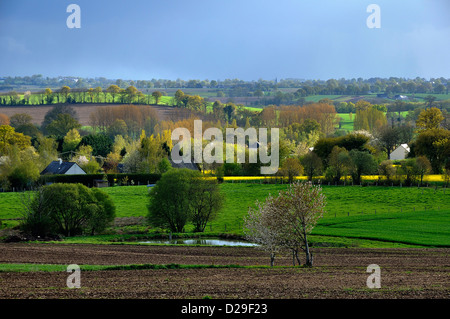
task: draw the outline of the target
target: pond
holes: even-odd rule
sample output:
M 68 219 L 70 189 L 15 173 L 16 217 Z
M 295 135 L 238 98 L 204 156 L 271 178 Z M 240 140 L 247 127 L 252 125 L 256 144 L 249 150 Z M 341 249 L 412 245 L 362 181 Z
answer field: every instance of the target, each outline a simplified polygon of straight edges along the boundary
M 139 242 L 141 243 L 160 244 L 166 244 L 181 245 L 179 244 L 188 245 L 203 245 L 226 246 L 257 246 L 257 244 L 244 241 L 235 240 L 227 239 L 205 239 L 198 238 L 194 239 L 174 239 L 170 240 L 158 239 Z

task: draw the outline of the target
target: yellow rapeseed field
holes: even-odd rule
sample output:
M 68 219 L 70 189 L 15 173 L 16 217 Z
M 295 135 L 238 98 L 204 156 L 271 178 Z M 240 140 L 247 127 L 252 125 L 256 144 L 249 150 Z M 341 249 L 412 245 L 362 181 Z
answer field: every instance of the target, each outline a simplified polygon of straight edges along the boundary
M 223 177 L 224 181 L 255 181 L 271 179 L 279 179 L 284 177 L 276 176 L 226 176 Z M 433 174 L 431 175 L 425 175 L 423 181 L 426 182 L 444 182 L 444 175 Z M 385 176 L 373 175 L 366 175 L 362 176 L 362 180 L 366 181 L 370 181 L 385 180 Z M 307 180 L 307 176 L 298 176 L 294 178 L 297 180 Z M 344 177 L 340 178 L 343 180 L 352 178 L 349 176 Z M 314 178 L 324 179 L 324 176 L 318 176 Z M 288 179 L 285 176 L 284 179 Z

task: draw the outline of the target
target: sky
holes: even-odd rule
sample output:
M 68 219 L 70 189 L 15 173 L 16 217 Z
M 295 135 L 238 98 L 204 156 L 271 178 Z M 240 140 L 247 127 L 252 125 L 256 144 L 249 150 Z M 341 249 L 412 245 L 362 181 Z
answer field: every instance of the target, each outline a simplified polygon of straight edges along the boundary
M 108 0 L 0 0 L 0 76 L 23 76 L 41 74 L 45 77 L 70 76 L 132 80 L 177 79 L 223 80 L 236 78 L 248 81 L 294 78 L 320 80 L 348 78 L 396 77 L 409 78 L 450 78 L 450 0 L 275 0 Z M 71 3 L 80 7 L 80 28 L 69 28 L 66 21 L 72 13 L 66 10 Z M 380 10 L 380 28 L 368 28 L 367 21 L 374 12 L 366 12 L 369 4 L 377 4 Z

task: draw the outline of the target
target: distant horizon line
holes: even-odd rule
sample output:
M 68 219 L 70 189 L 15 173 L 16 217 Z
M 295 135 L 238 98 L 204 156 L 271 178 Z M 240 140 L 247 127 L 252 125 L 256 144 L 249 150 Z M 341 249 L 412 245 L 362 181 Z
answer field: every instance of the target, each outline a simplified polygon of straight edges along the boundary
M 261 78 L 249 80 L 245 80 L 241 78 L 237 77 L 233 78 L 217 79 L 211 79 L 207 78 L 203 79 L 199 78 L 187 78 L 187 79 L 179 77 L 175 79 L 171 78 L 160 78 L 142 79 L 124 78 L 120 77 L 116 78 L 111 78 L 103 76 L 94 76 L 96 77 L 88 76 L 62 75 L 54 76 L 44 75 L 37 73 L 39 74 L 25 75 L 0 75 L 0 79 L 18 77 L 22 78 L 27 77 L 39 76 L 43 78 L 59 78 L 82 79 L 96 79 L 103 78 L 107 80 L 111 80 L 134 81 L 150 81 L 154 80 L 175 81 L 180 80 L 184 81 L 193 80 L 206 81 L 204 80 L 212 81 L 216 81 L 239 80 L 247 82 L 270 81 L 275 81 L 292 80 L 302 82 L 310 81 L 347 80 L 357 80 L 361 79 L 364 81 L 374 79 L 388 79 L 393 78 L 407 80 L 423 79 L 427 81 L 430 81 L 434 79 L 441 79 L 450 80 L 450 77 L 446 78 L 445 76 L 433 77 L 428 78 L 419 76 L 413 77 L 391 76 L 387 77 L 377 76 L 373 76 L 364 78 L 360 76 L 361 77 L 333 77 L 325 79 L 323 78 L 319 78 L 281 77 L 279 78 L 277 77 L 270 79 Z

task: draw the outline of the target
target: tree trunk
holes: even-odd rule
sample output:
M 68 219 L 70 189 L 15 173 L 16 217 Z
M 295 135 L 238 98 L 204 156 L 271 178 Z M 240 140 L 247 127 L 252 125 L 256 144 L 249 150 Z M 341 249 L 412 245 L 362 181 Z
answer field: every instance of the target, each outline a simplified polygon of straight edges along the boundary
M 293 266 L 296 266 L 296 262 L 299 264 L 297 265 L 301 265 L 301 263 L 300 259 L 298 255 L 298 249 L 292 249 L 292 253 L 293 255 L 292 260 L 293 262 Z
M 292 258 L 293 266 L 295 266 L 295 249 L 292 249 Z
M 299 259 L 298 252 L 298 248 L 295 252 L 295 256 L 298 264 L 300 267 L 301 263 L 300 258 Z
M 305 265 L 310 267 L 311 266 L 313 265 L 313 257 L 311 252 L 310 251 L 308 242 L 306 233 L 305 236 L 305 248 L 306 260 Z

